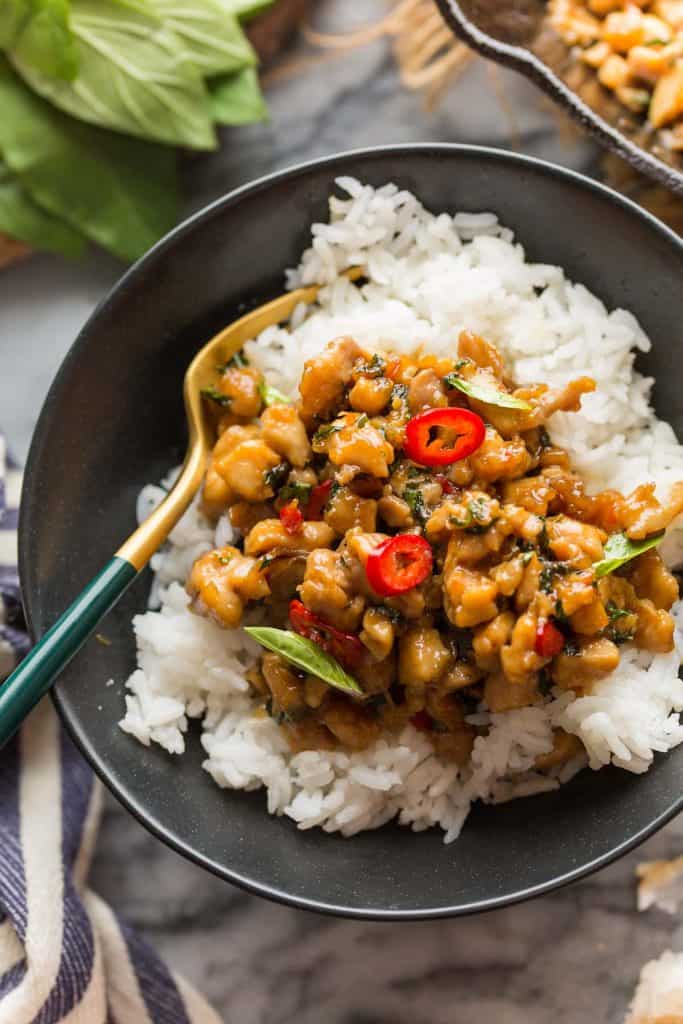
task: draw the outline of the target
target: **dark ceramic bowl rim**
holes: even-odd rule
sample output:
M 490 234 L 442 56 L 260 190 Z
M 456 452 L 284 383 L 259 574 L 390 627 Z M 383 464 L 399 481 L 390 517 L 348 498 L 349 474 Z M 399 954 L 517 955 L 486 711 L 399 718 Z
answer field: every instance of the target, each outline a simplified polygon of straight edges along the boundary
M 445 21 L 456 35 L 483 56 L 516 70 L 532 80 L 584 127 L 590 132 L 597 141 L 626 160 L 637 170 L 662 184 L 676 193 L 683 195 L 683 173 L 665 163 L 645 149 L 632 142 L 588 105 L 560 79 L 550 67 L 526 47 L 503 42 L 486 33 L 466 16 L 457 0 L 436 0 Z
M 462 144 L 416 143 L 361 148 L 307 161 L 262 177 L 234 190 L 193 214 L 163 238 L 125 273 L 96 307 L 68 351 L 52 383 L 35 428 L 24 476 L 22 506 L 29 493 L 38 454 L 46 440 L 48 413 L 72 364 L 78 359 L 81 349 L 89 343 L 90 323 L 106 312 L 109 305 L 141 268 L 153 263 L 169 248 L 178 244 L 199 224 L 241 200 L 243 196 L 261 191 L 280 181 L 314 168 L 331 167 L 343 160 L 381 153 L 396 154 L 420 151 L 428 155 L 465 154 L 509 162 L 521 167 L 533 168 L 564 181 L 567 185 L 592 191 L 608 202 L 619 205 L 632 215 L 638 217 L 683 252 L 683 240 L 645 210 L 613 190 L 576 172 L 536 158 L 489 147 Z M 356 919 L 375 920 L 419 920 L 467 915 L 496 909 L 542 895 L 589 875 L 632 850 L 678 814 L 683 807 L 683 794 L 666 810 L 635 835 L 604 854 L 564 874 L 513 893 L 467 904 L 427 909 L 368 911 L 291 895 L 277 887 L 254 881 L 244 875 L 213 862 L 149 818 L 142 803 L 134 798 L 111 777 L 81 724 L 61 700 L 57 691 L 53 691 L 53 701 L 70 736 L 97 774 L 116 797 L 143 826 L 178 853 L 214 874 L 256 895 L 301 909 Z M 25 519 L 19 515 L 19 567 L 21 580 L 28 578 L 29 546 Z M 37 638 L 33 625 L 34 597 L 28 590 L 23 596 L 29 630 L 34 642 Z

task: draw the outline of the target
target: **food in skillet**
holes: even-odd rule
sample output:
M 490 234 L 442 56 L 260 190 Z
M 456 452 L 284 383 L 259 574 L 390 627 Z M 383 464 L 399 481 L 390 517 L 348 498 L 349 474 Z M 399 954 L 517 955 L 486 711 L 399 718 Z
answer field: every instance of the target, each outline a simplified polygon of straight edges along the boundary
M 614 94 L 624 107 L 647 120 L 652 129 L 659 131 L 662 144 L 671 151 L 683 151 L 683 3 L 679 0 L 643 0 L 626 3 L 621 0 L 550 0 L 550 22 L 567 44 L 573 47 L 579 60 L 595 69 L 600 83 Z
M 554 412 L 576 412 L 595 383 L 584 375 L 557 389 L 541 383 L 518 387 L 507 377 L 499 351 L 482 337 L 464 331 L 452 358 L 368 353 L 351 337 L 337 338 L 304 366 L 298 402 L 288 403 L 241 359 L 224 368 L 205 398 L 215 409 L 218 435 L 203 490 L 203 511 L 215 521 L 226 512 L 241 541 L 208 551 L 194 562 L 187 584 L 193 610 L 232 630 L 258 610 L 262 624 L 249 629 L 266 651 L 246 677 L 293 750 L 361 750 L 412 723 L 444 759 L 465 766 L 477 735 L 486 731 L 473 714 L 481 707 L 496 714 L 543 703 L 552 689 L 586 695 L 619 666 L 622 644 L 658 654 L 674 650 L 674 621 L 669 611 L 678 597 L 678 584 L 655 550 L 664 530 L 683 508 L 683 482 L 661 504 L 648 483 L 625 496 L 611 489 L 590 496 L 565 451 L 551 442 L 544 424 Z M 557 727 L 552 750 L 536 758 L 541 772 L 575 758 L 582 748 L 578 738 Z

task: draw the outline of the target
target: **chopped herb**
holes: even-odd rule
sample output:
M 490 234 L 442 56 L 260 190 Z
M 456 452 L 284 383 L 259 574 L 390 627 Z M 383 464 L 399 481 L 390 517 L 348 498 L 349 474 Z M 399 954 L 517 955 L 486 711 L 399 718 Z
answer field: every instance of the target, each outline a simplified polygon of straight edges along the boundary
M 605 631 L 605 635 L 614 643 L 619 646 L 629 642 L 633 640 L 635 635 L 635 630 L 627 630 L 621 631 L 609 625 Z
M 277 404 L 291 404 L 290 399 L 277 389 L 263 382 L 259 386 L 259 393 L 264 404 L 268 407 Z
M 530 411 L 532 407 L 529 403 L 514 396 L 493 387 L 482 385 L 464 378 L 455 373 L 449 373 L 442 379 L 447 388 L 458 389 L 469 397 L 487 404 L 505 408 L 509 408 Z
M 213 402 L 222 407 L 229 407 L 232 398 L 219 392 L 213 385 L 205 388 L 201 389 L 201 395 L 205 398 Z
M 455 371 L 459 371 L 466 366 L 472 362 L 467 358 L 461 358 L 456 361 L 455 366 Z
M 388 703 L 387 696 L 383 693 L 379 693 L 372 696 L 365 702 L 365 706 L 373 709 L 378 710 Z
M 569 656 L 578 656 L 580 652 L 579 646 L 574 637 L 568 637 L 565 642 L 562 653 Z
M 342 430 L 342 426 L 333 422 L 325 424 L 318 428 L 312 438 L 313 444 L 324 442 L 332 433 Z
M 608 615 L 610 622 L 614 622 L 623 617 L 628 616 L 633 613 L 627 609 L 621 608 L 616 605 L 614 601 L 609 600 L 605 606 L 605 609 Z
M 529 550 L 523 552 L 521 556 L 522 564 L 525 566 L 527 566 L 533 557 L 535 553 L 533 549 Z
M 561 600 L 557 599 L 555 603 L 554 616 L 559 622 L 568 622 L 568 617 L 565 611 Z
M 230 563 L 232 559 L 232 555 L 217 555 L 217 561 L 222 565 L 226 565 Z
M 277 560 L 277 556 L 267 555 L 262 557 L 259 563 L 259 569 L 262 571 L 269 567 L 271 565 Z
M 395 401 L 403 402 L 407 399 L 408 391 L 407 385 L 401 383 L 397 383 L 393 386 L 390 397 L 392 402 Z
M 549 594 L 553 588 L 554 573 L 551 565 L 545 562 L 539 576 L 539 586 L 542 591 Z
M 551 592 L 553 588 L 553 577 L 557 575 L 565 575 L 571 570 L 571 566 L 565 562 L 543 561 L 543 566 L 539 578 L 539 583 L 540 589 L 547 593 Z
M 363 413 L 357 420 L 355 425 L 357 428 L 361 428 L 367 425 L 369 421 L 367 414 Z
M 359 370 L 362 375 L 373 378 L 383 376 L 385 369 L 385 360 L 377 353 L 375 353 L 369 362 L 362 365 Z
M 312 484 L 294 481 L 288 483 L 281 488 L 278 495 L 279 499 L 285 502 L 295 499 L 298 499 L 300 505 L 306 505 L 310 497 L 312 489 Z
M 668 45 L 668 40 L 655 38 L 645 41 L 643 45 L 648 46 Z
M 424 469 L 418 466 L 414 465 L 410 465 L 407 470 L 407 477 L 414 479 L 418 477 L 424 479 Z
M 290 468 L 288 462 L 283 462 L 266 471 L 264 475 L 264 483 L 276 491 L 284 484 Z
M 549 538 L 547 528 L 546 520 L 544 516 L 540 516 L 542 523 L 542 527 L 537 539 L 540 550 L 546 553 L 549 553 Z
M 422 491 L 419 486 L 409 485 L 404 490 L 403 497 L 408 505 L 413 516 L 420 525 L 425 523 L 429 517 L 429 512 L 425 505 Z

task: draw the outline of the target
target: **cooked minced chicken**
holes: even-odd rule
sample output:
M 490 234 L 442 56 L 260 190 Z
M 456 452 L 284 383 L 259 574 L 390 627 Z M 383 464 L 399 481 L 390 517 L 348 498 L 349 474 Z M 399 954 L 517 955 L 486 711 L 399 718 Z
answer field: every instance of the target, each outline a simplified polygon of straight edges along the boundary
M 241 357 L 224 367 L 206 399 L 215 411 L 218 438 L 206 473 L 202 510 L 214 521 L 226 512 L 243 539 L 240 545 L 216 548 L 196 559 L 187 583 L 194 611 L 230 630 L 240 626 L 245 612 L 258 606 L 267 625 L 293 630 L 333 657 L 360 686 L 361 695 L 342 692 L 269 650 L 247 676 L 263 707 L 280 724 L 292 750 L 365 749 L 384 731 L 397 732 L 410 722 L 422 731 L 440 755 L 462 765 L 468 761 L 478 729 L 466 717 L 482 703 L 493 713 L 541 703 L 553 685 L 583 695 L 617 668 L 623 643 L 658 653 L 673 650 L 674 623 L 669 610 L 678 596 L 678 584 L 649 542 L 683 510 L 683 483 L 661 504 L 649 483 L 624 496 L 613 489 L 588 495 L 565 450 L 552 444 L 543 424 L 555 411 L 575 412 L 595 382 L 583 376 L 558 389 L 541 383 L 515 388 L 495 347 L 474 333 L 462 332 L 454 357 L 370 355 L 350 337 L 337 338 L 304 366 L 298 403 L 287 405 Z M 541 772 L 574 758 L 581 747 L 577 737 L 556 729 L 554 748 L 535 762 Z M 617 565 L 610 564 L 608 539 L 618 534 L 628 556 Z
M 569 45 L 576 48 L 578 59 L 595 69 L 600 83 L 614 94 L 623 106 L 647 119 L 652 128 L 661 131 L 661 140 L 670 150 L 683 151 L 683 2 L 679 0 L 636 0 L 632 3 L 621 0 L 550 0 L 550 22 Z

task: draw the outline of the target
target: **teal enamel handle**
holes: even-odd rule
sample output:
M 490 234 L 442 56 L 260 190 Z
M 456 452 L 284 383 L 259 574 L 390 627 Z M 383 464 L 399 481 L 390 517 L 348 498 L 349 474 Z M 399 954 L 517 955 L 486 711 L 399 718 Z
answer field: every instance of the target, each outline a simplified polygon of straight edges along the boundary
M 101 620 L 123 594 L 137 574 L 133 565 L 123 558 L 113 557 L 34 647 L 10 676 L 0 686 L 0 749 L 12 737 L 33 707 L 47 692 L 58 675 L 83 645 Z

